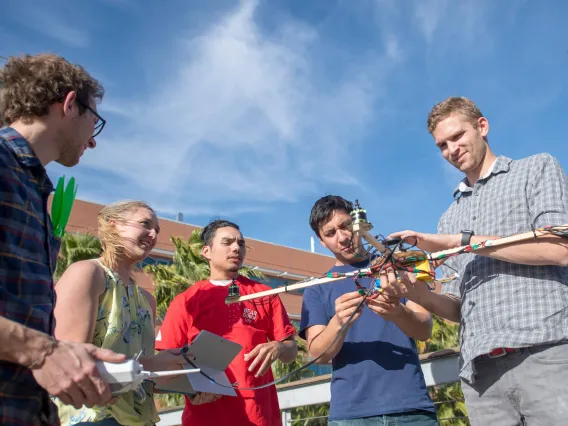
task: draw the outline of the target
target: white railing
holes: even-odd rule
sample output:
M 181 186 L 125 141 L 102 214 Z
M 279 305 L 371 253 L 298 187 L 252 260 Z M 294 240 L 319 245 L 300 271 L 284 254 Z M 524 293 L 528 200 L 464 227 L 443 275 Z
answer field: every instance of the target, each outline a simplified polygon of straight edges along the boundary
M 289 425 L 291 421 L 291 410 L 295 408 L 317 404 L 330 403 L 330 384 L 331 374 L 299 380 L 277 386 L 278 398 L 284 425 Z M 459 351 L 455 349 L 449 349 L 419 356 L 427 387 L 453 383 L 459 380 L 458 373 L 459 369 L 458 364 Z M 171 426 L 180 425 L 183 406 L 158 413 L 161 419 L 157 426 Z

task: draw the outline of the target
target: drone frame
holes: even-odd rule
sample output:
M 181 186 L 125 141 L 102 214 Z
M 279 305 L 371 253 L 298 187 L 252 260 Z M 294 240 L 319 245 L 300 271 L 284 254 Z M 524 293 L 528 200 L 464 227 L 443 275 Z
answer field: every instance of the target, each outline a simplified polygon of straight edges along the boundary
M 546 236 L 557 235 L 568 239 L 568 225 L 547 226 L 523 233 L 495 239 L 491 239 L 478 243 L 461 246 L 428 254 L 422 250 L 409 250 L 395 251 L 388 248 L 369 232 L 374 227 L 367 219 L 366 210 L 360 208 L 358 201 L 356 199 L 355 208 L 349 213 L 352 217 L 352 229 L 354 237 L 358 235 L 367 242 L 382 255 L 379 259 L 383 258 L 387 255 L 391 255 L 393 260 L 409 266 L 414 265 L 410 270 L 415 273 L 418 280 L 426 282 L 436 281 L 441 282 L 451 280 L 436 279 L 432 272 L 438 263 L 446 258 L 479 250 L 514 244 Z M 373 266 L 348 273 L 334 276 L 331 272 L 326 276 L 300 282 L 242 296 L 234 293 L 224 300 L 227 305 L 279 294 L 318 285 L 328 284 L 350 277 L 372 277 L 376 278 L 373 274 L 375 270 Z M 399 241 L 396 245 L 400 245 L 403 241 Z M 380 287 L 375 289 L 380 292 Z

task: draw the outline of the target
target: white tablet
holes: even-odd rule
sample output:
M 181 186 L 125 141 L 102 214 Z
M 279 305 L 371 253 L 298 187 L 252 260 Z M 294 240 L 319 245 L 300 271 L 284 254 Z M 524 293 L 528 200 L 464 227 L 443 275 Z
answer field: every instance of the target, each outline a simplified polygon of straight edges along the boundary
M 231 385 L 224 371 L 242 349 L 242 345 L 231 341 L 207 331 L 203 329 L 188 347 L 188 353 L 192 354 L 195 358 L 193 362 L 197 368 L 200 368 L 203 373 L 212 378 L 214 382 L 201 373 L 190 374 L 186 376 L 178 376 L 170 378 L 161 378 L 153 380 L 156 384 L 155 389 L 161 392 L 182 393 L 180 394 L 192 395 L 198 392 L 214 393 L 223 395 L 236 396 L 236 392 Z M 186 366 L 185 369 L 192 369 L 194 366 Z

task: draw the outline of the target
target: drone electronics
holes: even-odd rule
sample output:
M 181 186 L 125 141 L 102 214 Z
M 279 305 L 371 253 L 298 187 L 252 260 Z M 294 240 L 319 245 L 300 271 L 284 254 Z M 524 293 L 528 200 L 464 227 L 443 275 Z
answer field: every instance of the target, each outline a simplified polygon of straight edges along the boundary
M 289 379 L 316 362 L 334 345 L 347 329 L 354 317 L 368 298 L 372 298 L 382 291 L 379 278 L 386 268 L 413 273 L 418 280 L 427 284 L 434 281 L 443 282 L 455 279 L 456 275 L 443 279 L 436 279 L 434 271 L 435 267 L 447 258 L 483 249 L 513 244 L 542 237 L 554 235 L 568 238 L 568 225 L 542 227 L 526 233 L 490 240 L 433 253 L 427 253 L 422 250 L 411 250 L 414 245 L 404 246 L 407 242 L 400 238 L 387 240 L 372 236 L 369 232 L 373 227 L 368 220 L 366 210 L 362 209 L 356 201 L 354 210 L 350 213 L 352 220 L 352 240 L 351 244 L 355 255 L 371 259 L 370 265 L 366 268 L 346 273 L 331 272 L 325 276 L 277 288 L 240 296 L 238 286 L 234 281 L 229 288 L 228 296 L 225 300 L 227 305 L 269 297 L 269 301 L 278 294 L 313 286 L 326 284 L 352 277 L 361 295 L 364 296 L 328 347 L 319 356 L 276 380 L 256 387 L 239 387 L 237 383 L 231 385 L 224 383 L 220 383 L 204 371 L 200 371 L 201 375 L 217 386 L 237 390 L 257 390 L 271 386 Z M 357 279 L 363 277 L 372 278 L 369 288 L 364 288 L 358 284 Z
M 307 280 L 269 290 L 240 296 L 238 288 L 231 291 L 225 300 L 226 304 L 238 303 L 265 297 L 318 285 L 328 284 L 347 278 L 354 278 L 358 289 L 368 296 L 381 291 L 379 276 L 385 267 L 414 274 L 416 279 L 430 285 L 435 281 L 442 282 L 447 282 L 456 278 L 458 274 L 442 279 L 436 279 L 435 268 L 447 258 L 487 248 L 508 245 L 552 235 L 568 237 L 568 225 L 548 226 L 524 233 L 500 238 L 487 240 L 479 243 L 462 246 L 438 252 L 428 253 L 422 250 L 412 250 L 405 241 L 400 238 L 380 240 L 369 232 L 373 227 L 367 217 L 367 211 L 361 208 L 357 199 L 354 208 L 350 213 L 352 220 L 352 246 L 356 255 L 358 249 L 364 248 L 363 243 L 360 248 L 355 247 L 355 242 L 365 240 L 368 247 L 366 251 L 359 255 L 373 259 L 369 267 L 346 273 L 331 272 L 322 277 Z M 373 286 L 368 289 L 363 289 L 357 285 L 356 279 L 361 277 L 372 278 Z

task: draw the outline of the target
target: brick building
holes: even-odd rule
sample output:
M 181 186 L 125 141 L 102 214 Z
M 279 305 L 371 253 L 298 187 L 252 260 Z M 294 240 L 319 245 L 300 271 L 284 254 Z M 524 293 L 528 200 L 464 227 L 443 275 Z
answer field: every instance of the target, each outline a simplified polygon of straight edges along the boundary
M 244 235 L 247 242 L 247 255 L 245 259 L 245 265 L 256 268 L 266 276 L 261 281 L 272 287 L 276 287 L 313 277 L 321 276 L 333 265 L 334 261 L 332 257 L 252 239 Z M 187 239 L 196 226 L 169 219 L 159 218 L 161 231 L 158 237 L 158 243 L 145 263 L 170 263 L 175 249 L 169 237 L 175 236 Z M 96 235 L 97 221 L 97 215 L 103 206 L 101 205 L 81 200 L 76 200 L 65 232 Z M 302 293 L 284 293 L 280 295 L 289 315 L 291 320 L 299 321 L 301 310 Z M 152 292 L 154 288 L 151 277 L 143 272 L 136 277 L 138 285 Z

